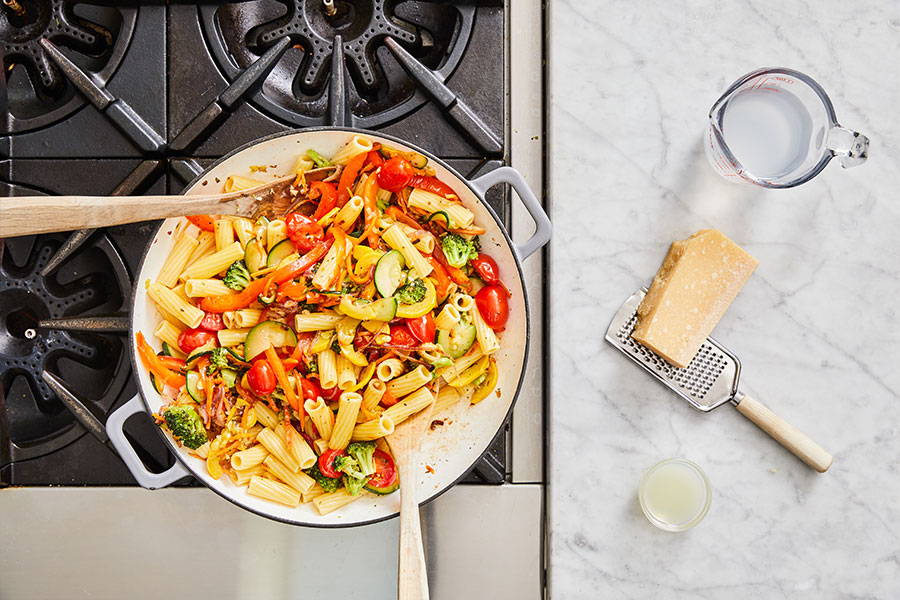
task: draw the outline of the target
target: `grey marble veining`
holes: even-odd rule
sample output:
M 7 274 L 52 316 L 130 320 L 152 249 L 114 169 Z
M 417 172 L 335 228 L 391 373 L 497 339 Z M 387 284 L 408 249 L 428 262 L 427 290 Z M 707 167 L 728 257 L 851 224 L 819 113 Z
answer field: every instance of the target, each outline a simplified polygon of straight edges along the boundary
M 553 598 L 900 598 L 900 2 L 884 0 L 873 2 L 605 2 L 554 0 L 549 8 L 550 178 L 554 239 L 550 255 L 552 371 L 550 421 L 550 585 Z M 760 265 L 714 335 L 742 358 L 744 388 L 829 449 L 836 459 L 828 474 L 815 474 L 726 404 L 709 415 L 694 412 L 602 340 L 615 309 L 656 271 L 669 243 L 704 227 L 718 227 L 760 260 Z M 793 190 L 771 191 L 729 183 L 712 172 L 700 145 L 709 106 L 734 79 L 760 66 L 790 66 L 819 80 L 831 97 L 841 124 L 871 137 L 869 162 L 845 171 L 834 161 L 814 181 Z M 635 493 L 642 470 L 672 455 L 688 458 L 703 466 L 715 489 L 710 513 L 696 529 L 678 535 L 656 530 L 641 515 Z

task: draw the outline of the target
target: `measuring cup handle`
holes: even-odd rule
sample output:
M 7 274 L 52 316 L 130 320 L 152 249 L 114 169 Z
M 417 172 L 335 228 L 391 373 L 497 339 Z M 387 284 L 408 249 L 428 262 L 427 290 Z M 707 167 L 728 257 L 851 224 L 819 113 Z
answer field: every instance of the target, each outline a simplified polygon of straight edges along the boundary
M 839 125 L 836 125 L 829 130 L 826 144 L 828 148 L 834 156 L 839 158 L 842 167 L 847 168 L 859 165 L 866 161 L 868 154 L 869 139 L 865 136 L 857 132 L 850 130 Z
M 805 434 L 781 418 L 760 402 L 741 392 L 736 399 L 738 403 L 736 408 L 743 415 L 809 466 L 821 473 L 827 471 L 833 460 L 830 454 Z

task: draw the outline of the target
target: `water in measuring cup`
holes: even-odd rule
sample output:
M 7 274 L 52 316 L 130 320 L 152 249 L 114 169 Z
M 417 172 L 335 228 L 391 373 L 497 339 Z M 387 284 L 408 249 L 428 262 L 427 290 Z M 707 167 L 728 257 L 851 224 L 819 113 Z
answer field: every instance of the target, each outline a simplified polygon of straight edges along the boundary
M 738 93 L 728 101 L 722 122 L 722 131 L 725 142 L 737 159 L 748 172 L 759 178 L 776 178 L 790 172 L 799 166 L 807 156 L 812 132 L 812 120 L 810 114 L 797 96 L 785 90 L 748 89 Z

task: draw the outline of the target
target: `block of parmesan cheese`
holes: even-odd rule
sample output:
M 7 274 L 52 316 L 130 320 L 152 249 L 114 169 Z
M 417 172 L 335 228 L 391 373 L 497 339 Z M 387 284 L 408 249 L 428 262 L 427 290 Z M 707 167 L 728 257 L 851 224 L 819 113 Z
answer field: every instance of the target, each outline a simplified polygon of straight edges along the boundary
M 719 231 L 709 229 L 698 231 L 687 239 L 673 243 L 638 310 L 638 322 L 632 334 L 633 339 L 646 346 L 677 367 L 686 367 L 724 314 L 758 264 L 757 260 Z

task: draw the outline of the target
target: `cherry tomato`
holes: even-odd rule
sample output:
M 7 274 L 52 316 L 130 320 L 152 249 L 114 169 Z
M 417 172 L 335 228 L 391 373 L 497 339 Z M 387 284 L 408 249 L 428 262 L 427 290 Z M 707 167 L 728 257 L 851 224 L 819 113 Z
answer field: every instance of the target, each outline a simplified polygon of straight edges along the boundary
M 318 459 L 318 464 L 320 472 L 327 477 L 336 478 L 340 478 L 343 474 L 343 473 L 334 469 L 334 462 L 337 457 L 346 455 L 346 451 L 339 449 L 328 449 L 321 454 Z
M 433 314 L 430 312 L 425 315 L 415 318 L 406 318 L 406 324 L 413 336 L 421 343 L 432 343 L 435 337 L 436 327 Z
M 509 309 L 506 289 L 497 283 L 483 287 L 475 296 L 475 303 L 482 317 L 488 326 L 494 329 L 502 329 L 507 321 L 509 314 Z
M 320 386 L 314 381 L 303 377 L 300 381 L 301 390 L 304 401 L 309 400 L 315 402 L 318 397 L 323 396 Z
M 198 328 L 189 328 L 182 332 L 178 339 L 178 345 L 181 350 L 187 354 L 198 348 L 216 340 L 216 336 L 209 332 Z
M 313 219 L 299 213 L 294 212 L 287 215 L 286 222 L 286 232 L 288 237 L 294 244 L 299 251 L 304 252 L 310 251 L 318 241 L 322 240 L 324 236 L 323 228 Z
M 479 253 L 475 259 L 470 260 L 470 264 L 482 280 L 487 284 L 495 284 L 500 282 L 499 275 L 499 269 L 495 260 L 491 257 L 483 253 Z
M 254 393 L 258 395 L 266 395 L 270 394 L 275 390 L 276 384 L 276 377 L 272 368 L 267 360 L 261 359 L 255 361 L 250 369 L 247 373 L 247 381 L 249 386 Z
M 391 343 L 392 345 L 406 348 L 417 346 L 418 342 L 413 336 L 409 328 L 405 325 L 394 325 L 390 327 Z
M 335 402 L 339 400 L 340 396 L 343 392 L 339 387 L 336 386 L 332 388 L 321 389 L 321 394 L 323 398 L 327 402 Z
M 213 332 L 221 330 L 225 328 L 223 318 L 221 314 L 207 312 L 198 327 L 206 331 Z
M 373 457 L 377 471 L 368 480 L 367 485 L 377 488 L 387 488 L 396 484 L 398 479 L 398 475 L 394 461 L 390 455 L 382 450 L 376 449 Z
M 416 172 L 409 161 L 401 157 L 394 157 L 383 163 L 377 176 L 377 183 L 382 188 L 394 192 L 398 192 L 408 184 Z

